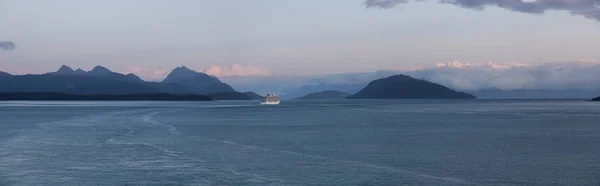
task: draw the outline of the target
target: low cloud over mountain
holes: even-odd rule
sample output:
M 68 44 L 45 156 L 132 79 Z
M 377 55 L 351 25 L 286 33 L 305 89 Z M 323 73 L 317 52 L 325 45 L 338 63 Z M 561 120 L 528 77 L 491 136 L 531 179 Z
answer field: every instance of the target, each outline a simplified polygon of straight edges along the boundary
M 440 3 L 449 4 L 471 9 L 482 10 L 488 6 L 494 6 L 518 12 L 536 14 L 542 14 L 549 10 L 562 11 L 567 11 L 574 15 L 585 16 L 583 17 L 600 21 L 600 0 L 533 0 L 528 1 L 520 0 L 438 0 Z M 411 2 L 408 0 L 367 0 L 363 3 L 369 8 L 377 8 L 388 9 L 400 4 Z M 427 1 L 425 0 L 413 0 L 416 1 Z
M 223 81 L 243 91 L 256 91 L 261 93 L 274 92 L 288 93 L 295 92 L 299 94 L 325 90 L 334 90 L 350 92 L 352 90 L 359 89 L 372 80 L 397 74 L 403 74 L 437 83 L 460 91 L 475 91 L 487 89 L 512 90 L 564 90 L 568 89 L 589 90 L 600 90 L 600 60 L 576 60 L 567 62 L 555 63 L 536 63 L 502 62 L 473 63 L 453 61 L 438 64 L 418 70 L 365 72 L 359 73 L 345 73 L 329 75 L 313 76 L 236 76 L 222 77 Z
M 600 61 L 590 60 L 579 60 L 562 63 L 550 63 L 528 64 L 512 62 L 500 63 L 489 62 L 483 64 L 463 63 L 455 61 L 438 64 L 437 67 L 414 71 L 405 73 L 414 77 L 428 80 L 461 90 L 478 90 L 491 88 L 505 90 L 528 89 L 600 89 Z

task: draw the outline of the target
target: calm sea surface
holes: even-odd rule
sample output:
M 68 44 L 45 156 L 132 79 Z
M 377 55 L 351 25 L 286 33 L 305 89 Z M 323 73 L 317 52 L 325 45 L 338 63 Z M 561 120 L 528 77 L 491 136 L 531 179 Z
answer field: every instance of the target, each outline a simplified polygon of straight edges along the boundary
M 428 100 L 408 101 L 330 100 L 326 101 L 289 101 L 277 106 L 261 106 L 252 101 L 233 102 L 0 102 L 0 185 L 416 185 L 600 185 L 600 103 L 581 101 L 438 101 Z

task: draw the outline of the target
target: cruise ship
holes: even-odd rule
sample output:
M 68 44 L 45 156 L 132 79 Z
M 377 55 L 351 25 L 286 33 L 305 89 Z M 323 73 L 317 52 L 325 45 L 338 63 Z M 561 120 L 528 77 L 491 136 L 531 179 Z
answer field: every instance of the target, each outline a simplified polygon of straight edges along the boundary
M 280 99 L 279 96 L 278 96 L 274 94 L 267 94 L 266 96 L 261 99 L 261 104 L 266 105 L 277 105 L 280 103 Z

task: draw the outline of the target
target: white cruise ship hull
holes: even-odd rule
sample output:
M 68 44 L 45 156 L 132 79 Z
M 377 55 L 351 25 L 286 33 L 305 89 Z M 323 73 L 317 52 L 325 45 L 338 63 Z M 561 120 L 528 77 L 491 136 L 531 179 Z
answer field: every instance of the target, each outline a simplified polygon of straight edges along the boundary
M 261 105 L 277 105 L 281 102 L 279 101 L 274 101 L 270 102 L 261 102 Z

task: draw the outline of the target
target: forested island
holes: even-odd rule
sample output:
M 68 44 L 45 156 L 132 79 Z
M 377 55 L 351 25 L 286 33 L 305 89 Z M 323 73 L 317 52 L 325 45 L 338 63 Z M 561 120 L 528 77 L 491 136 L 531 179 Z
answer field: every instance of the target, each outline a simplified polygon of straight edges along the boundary
M 349 97 L 349 99 L 476 99 L 476 97 L 467 93 L 455 91 L 447 87 L 421 79 L 416 79 L 406 75 L 399 74 L 385 78 L 378 79 L 371 82 L 364 88 L 357 93 Z

